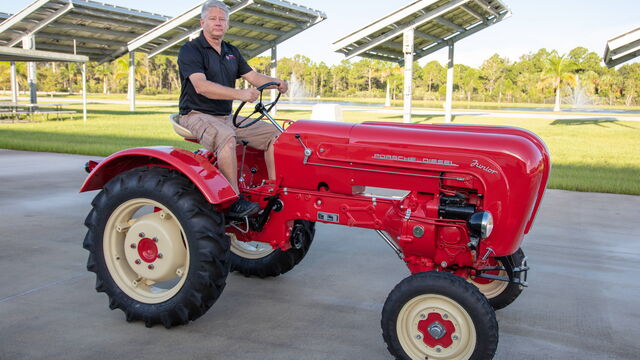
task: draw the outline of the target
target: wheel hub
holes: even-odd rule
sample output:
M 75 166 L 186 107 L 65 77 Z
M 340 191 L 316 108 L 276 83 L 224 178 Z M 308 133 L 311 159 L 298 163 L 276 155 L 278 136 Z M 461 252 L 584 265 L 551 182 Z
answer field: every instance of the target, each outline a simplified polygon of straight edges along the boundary
M 445 336 L 446 334 L 446 329 L 438 322 L 434 322 L 433 324 L 429 325 L 428 330 L 429 334 L 435 339 L 438 340 Z
M 158 253 L 158 248 L 155 243 L 153 239 L 148 238 L 144 238 L 140 240 L 137 246 L 138 253 L 141 259 L 147 263 L 151 263 L 155 262 L 158 257 L 159 251 Z
M 141 278 L 155 282 L 167 281 L 175 278 L 180 270 L 184 271 L 185 261 L 187 254 L 178 224 L 164 211 L 158 211 L 138 218 L 128 231 L 125 240 L 125 255 L 130 268 Z
M 426 345 L 432 348 L 439 346 L 443 348 L 447 348 L 453 344 L 452 334 L 454 334 L 456 330 L 453 322 L 445 319 L 440 313 L 432 312 L 423 320 L 418 323 L 418 329 L 423 335 L 423 340 Z

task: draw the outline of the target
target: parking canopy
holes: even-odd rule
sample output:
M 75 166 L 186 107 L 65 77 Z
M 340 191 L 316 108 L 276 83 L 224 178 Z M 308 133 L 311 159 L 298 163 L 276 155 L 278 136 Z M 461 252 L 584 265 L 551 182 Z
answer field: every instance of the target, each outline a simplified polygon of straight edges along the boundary
M 84 0 L 37 0 L 20 11 L 4 20 L 0 25 L 0 46 L 14 47 L 23 41 L 23 47 L 36 48 L 42 50 L 89 56 L 91 61 L 105 61 L 113 58 L 113 54 L 118 53 L 127 46 L 129 41 L 166 21 L 168 17 L 161 15 L 122 7 Z M 23 39 L 35 39 L 30 45 L 24 45 Z
M 416 60 L 440 49 L 446 47 L 448 42 L 455 42 L 475 33 L 502 20 L 511 14 L 510 10 L 499 0 L 422 0 L 415 1 L 400 9 L 375 21 L 364 27 L 334 42 L 334 51 L 342 53 L 348 58 L 356 56 L 366 57 L 402 63 L 404 59 L 403 42 L 403 32 L 408 29 L 413 29 L 414 33 L 413 55 Z
M 449 50 L 445 108 L 445 121 L 450 123 L 452 115 L 453 74 L 454 56 L 454 43 L 463 39 L 505 19 L 511 15 L 511 11 L 499 0 L 418 0 L 411 3 L 345 36 L 334 42 L 333 50 L 343 54 L 349 59 L 358 56 L 400 63 L 404 68 L 404 122 L 411 122 L 411 114 L 413 62 L 447 46 Z M 388 93 L 386 104 L 390 104 Z
M 283 0 L 224 0 L 230 9 L 229 29 L 224 39 L 237 47 L 247 59 L 256 56 L 327 18 L 325 14 L 317 10 L 312 9 Z M 151 56 L 164 52 L 168 55 L 177 55 L 180 46 L 190 38 L 196 36 L 201 30 L 200 22 L 201 10 L 203 2 L 131 41 L 128 45 L 128 51 L 140 50 L 146 52 Z
M 609 40 L 606 45 L 603 59 L 608 68 L 616 66 L 639 56 L 640 56 L 640 27 Z

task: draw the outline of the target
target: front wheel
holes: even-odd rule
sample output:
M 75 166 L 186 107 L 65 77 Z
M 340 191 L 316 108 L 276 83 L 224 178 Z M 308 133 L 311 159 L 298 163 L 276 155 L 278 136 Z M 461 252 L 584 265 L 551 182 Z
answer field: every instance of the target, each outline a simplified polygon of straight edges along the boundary
M 405 360 L 414 359 L 442 359 L 492 359 L 495 353 L 498 341 L 498 326 L 494 310 L 478 289 L 458 276 L 445 272 L 436 272 L 432 271 L 412 275 L 406 278 L 391 291 L 384 305 L 381 324 L 385 341 L 391 354 L 397 359 Z
M 278 276 L 291 270 L 304 258 L 308 251 L 314 238 L 315 230 L 315 224 L 309 221 L 297 220 L 294 224 L 292 231 L 292 243 L 295 245 L 287 251 L 283 251 L 279 249 L 273 249 L 268 243 L 258 242 L 244 242 L 240 240 L 233 234 L 228 234 L 231 238 L 231 253 L 230 258 L 232 271 L 237 271 L 247 276 L 256 276 L 261 278 Z
M 224 289 L 229 268 L 229 242 L 224 233 L 224 217 L 214 210 L 190 181 L 177 172 L 161 168 L 138 168 L 123 173 L 110 180 L 92 202 L 93 207 L 84 224 L 89 228 L 83 244 L 90 253 L 86 268 L 96 274 L 96 290 L 108 294 L 111 309 L 119 308 L 125 312 L 127 321 L 142 320 L 149 327 L 155 324 L 162 324 L 166 327 L 184 324 L 201 316 L 212 306 Z

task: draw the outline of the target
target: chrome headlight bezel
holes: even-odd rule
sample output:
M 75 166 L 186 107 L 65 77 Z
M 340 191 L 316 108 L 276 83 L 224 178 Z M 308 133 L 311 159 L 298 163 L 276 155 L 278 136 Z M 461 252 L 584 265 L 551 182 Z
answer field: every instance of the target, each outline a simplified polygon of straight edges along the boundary
M 482 239 L 484 239 L 490 236 L 493 230 L 494 226 L 494 222 L 493 217 L 491 213 L 487 211 L 480 211 L 473 214 L 469 217 L 468 224 L 469 229 L 471 233 L 477 236 Z

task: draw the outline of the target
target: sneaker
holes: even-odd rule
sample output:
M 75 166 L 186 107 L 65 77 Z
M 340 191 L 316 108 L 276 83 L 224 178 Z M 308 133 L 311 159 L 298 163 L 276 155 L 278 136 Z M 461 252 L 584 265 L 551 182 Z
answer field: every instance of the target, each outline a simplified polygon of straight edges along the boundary
M 249 201 L 242 196 L 238 200 L 229 207 L 228 211 L 227 216 L 231 217 L 240 218 L 252 215 L 260 211 L 260 207 L 258 203 Z

